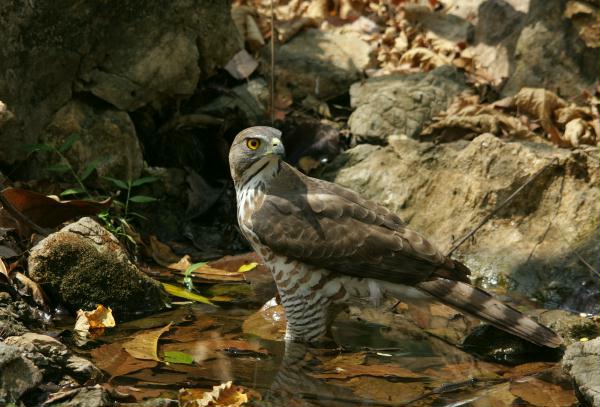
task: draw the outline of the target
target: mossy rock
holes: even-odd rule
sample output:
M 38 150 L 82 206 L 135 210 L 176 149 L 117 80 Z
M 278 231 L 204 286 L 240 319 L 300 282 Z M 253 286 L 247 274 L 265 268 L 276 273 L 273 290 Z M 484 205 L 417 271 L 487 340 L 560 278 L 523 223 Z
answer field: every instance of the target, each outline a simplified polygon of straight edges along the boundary
M 72 311 L 80 309 L 88 310 L 94 309 L 98 303 L 112 308 L 117 319 L 128 319 L 140 314 L 157 312 L 165 308 L 168 299 L 160 284 L 140 271 L 129 259 L 127 254 L 116 238 L 91 218 L 83 218 L 78 221 L 45 238 L 32 249 L 29 259 L 29 272 L 31 277 L 41 284 L 53 300 L 63 303 Z

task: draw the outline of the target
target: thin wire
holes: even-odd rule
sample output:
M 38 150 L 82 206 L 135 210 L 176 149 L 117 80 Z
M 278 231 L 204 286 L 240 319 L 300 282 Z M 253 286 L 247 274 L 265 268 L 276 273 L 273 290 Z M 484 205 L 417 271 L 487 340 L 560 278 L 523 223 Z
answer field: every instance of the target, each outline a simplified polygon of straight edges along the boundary
M 270 67 L 271 75 L 270 79 L 271 83 L 271 97 L 270 116 L 272 126 L 275 120 L 275 58 L 275 44 L 274 5 L 274 0 L 270 0 L 270 7 L 271 39 L 270 47 L 271 53 Z

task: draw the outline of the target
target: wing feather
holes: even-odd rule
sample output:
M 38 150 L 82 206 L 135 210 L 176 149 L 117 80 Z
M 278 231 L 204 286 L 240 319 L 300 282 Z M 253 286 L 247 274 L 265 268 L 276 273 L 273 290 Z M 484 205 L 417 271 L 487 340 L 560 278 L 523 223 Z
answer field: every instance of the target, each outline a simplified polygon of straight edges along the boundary
M 260 208 L 256 209 L 251 217 L 252 229 L 261 241 L 276 253 L 343 274 L 361 277 L 369 277 L 397 283 L 412 284 L 439 276 L 468 282 L 468 269 L 446 257 L 418 233 L 407 228 L 400 218 L 382 206 L 364 199 L 354 192 L 335 184 L 305 176 L 283 162 L 279 173 L 266 189 L 266 196 Z

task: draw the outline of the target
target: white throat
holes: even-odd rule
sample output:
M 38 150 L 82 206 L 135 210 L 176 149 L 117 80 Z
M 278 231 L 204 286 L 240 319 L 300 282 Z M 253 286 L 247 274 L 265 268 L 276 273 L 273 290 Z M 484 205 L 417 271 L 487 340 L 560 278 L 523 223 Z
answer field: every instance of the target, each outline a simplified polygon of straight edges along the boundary
M 272 155 L 264 157 L 253 164 L 245 171 L 239 182 L 235 184 L 236 192 L 239 194 L 241 190 L 255 189 L 259 188 L 262 189 L 277 173 L 279 165 L 278 161 L 279 161 L 278 157 Z

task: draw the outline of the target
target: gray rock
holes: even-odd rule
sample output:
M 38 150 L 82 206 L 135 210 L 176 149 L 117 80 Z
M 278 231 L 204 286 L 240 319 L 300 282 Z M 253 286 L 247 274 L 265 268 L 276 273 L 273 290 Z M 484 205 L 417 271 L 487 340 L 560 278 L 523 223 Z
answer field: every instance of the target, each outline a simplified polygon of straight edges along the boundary
M 355 84 L 350 88 L 351 104 L 355 109 L 348 121 L 352 134 L 360 140 L 383 144 L 390 135 L 405 135 L 409 137 L 416 137 L 425 125 L 432 117 L 446 108 L 455 96 L 466 89 L 463 75 L 450 66 L 443 66 L 427 73 L 420 73 L 409 75 L 394 75 L 371 78 L 365 81 Z
M 43 328 L 47 320 L 48 316 L 38 309 L 31 306 L 25 302 L 20 300 L 13 300 L 9 293 L 4 292 L 0 292 L 0 339 L 10 336 L 20 335 L 34 328 Z
M 88 310 L 94 309 L 98 303 L 112 308 L 117 319 L 133 318 L 134 314 L 156 312 L 163 309 L 168 301 L 159 283 L 142 273 L 129 259 L 127 254 L 115 237 L 91 218 L 82 218 L 45 238 L 32 249 L 28 260 L 30 276 L 46 288 L 48 293 L 67 305 L 73 311 L 80 309 Z
M 337 182 L 381 203 L 400 215 L 413 228 L 422 232 L 442 251 L 447 251 L 455 240 L 465 235 L 498 205 L 524 183 L 528 177 L 543 167 L 548 168 L 506 207 L 497 213 L 455 253 L 455 257 L 462 259 L 473 272 L 474 281 L 483 286 L 494 286 L 517 291 L 548 306 L 564 306 L 575 310 L 595 313 L 598 309 L 598 284 L 596 276 L 579 258 L 585 259 L 594 268 L 598 269 L 598 156 L 531 142 L 507 142 L 488 134 L 479 136 L 470 142 L 464 140 L 438 145 L 397 137 L 389 138 L 389 146 L 359 145 L 336 158 L 323 174 L 325 178 Z M 550 167 L 553 158 L 559 163 Z
M 302 32 L 276 50 L 276 59 L 275 72 L 278 86 L 286 87 L 291 91 L 294 98 L 301 99 L 311 94 L 321 100 L 343 95 L 351 84 L 362 77 L 362 72 L 371 66 L 372 48 L 368 43 L 360 38 L 359 34 L 352 32 L 324 32 L 314 29 L 309 29 Z
M 19 336 L 12 336 L 5 339 L 5 344 L 16 347 L 20 350 L 20 354 L 23 356 L 40 370 L 46 380 L 55 380 L 59 379 L 65 375 L 69 375 L 77 379 L 80 383 L 84 383 L 90 380 L 95 381 L 102 377 L 102 372 L 88 360 L 72 354 L 65 345 L 50 336 L 29 332 Z
M 572 377 L 579 391 L 579 395 L 591 406 L 598 406 L 600 402 L 599 373 L 598 367 L 599 351 L 599 339 L 597 338 L 587 342 L 578 342 L 574 343 L 567 348 L 562 361 L 563 370 Z
M 562 338 L 565 345 L 569 345 L 575 342 L 579 342 L 583 338 L 594 338 L 598 336 L 598 321 L 591 318 L 563 310 L 546 310 L 538 313 L 537 317 L 539 322 L 555 331 Z
M 0 343 L 0 400 L 10 403 L 14 403 L 18 401 L 21 396 L 27 392 L 34 389 L 42 383 L 43 376 L 41 371 L 32 362 L 22 355 L 22 351 L 19 347 L 9 345 L 4 343 Z
M 83 102 L 77 101 L 71 101 L 61 108 L 54 116 L 48 128 L 48 141 L 60 144 L 71 134 L 76 133 L 80 135 L 70 150 L 65 153 L 74 169 L 80 174 L 91 163 L 96 160 L 100 161 L 96 169 L 99 176 L 106 176 L 126 180 L 139 178 L 143 167 L 143 160 L 141 148 L 137 139 L 134 125 L 127 112 L 119 111 L 111 108 L 93 107 Z
M 101 407 L 114 406 L 118 404 L 111 396 L 111 393 L 107 390 L 99 385 L 88 386 L 75 389 L 66 393 L 61 397 L 49 403 L 45 404 L 55 407 Z
M 214 0 L 176 0 L 167 2 L 160 0 L 124 0 L 107 7 L 93 0 L 65 0 L 59 6 L 53 0 L 16 0 L 0 2 L 0 25 L 3 29 L 0 45 L 0 99 L 9 106 L 16 118 L 5 124 L 0 139 L 0 156 L 3 163 L 9 164 L 24 159 L 27 154 L 21 148 L 22 144 L 36 143 L 55 112 L 71 99 L 73 90 L 80 92 L 89 92 L 121 109 L 130 110 L 149 104 L 158 106 L 169 98 L 188 97 L 193 93 L 199 80 L 207 77 L 226 64 L 242 47 L 241 39 L 231 19 L 229 2 Z

